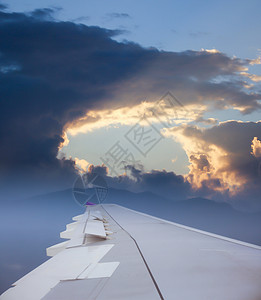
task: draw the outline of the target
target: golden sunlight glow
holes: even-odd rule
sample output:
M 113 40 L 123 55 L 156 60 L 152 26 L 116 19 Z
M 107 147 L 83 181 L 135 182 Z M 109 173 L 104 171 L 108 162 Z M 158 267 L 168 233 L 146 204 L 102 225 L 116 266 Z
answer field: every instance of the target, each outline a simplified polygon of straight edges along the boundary
M 76 156 L 74 160 L 76 165 L 76 166 L 80 173 L 86 173 L 86 172 L 88 168 L 89 164 L 86 160 L 77 158 Z
M 73 123 L 69 125 L 66 132 L 74 136 L 80 133 L 85 133 L 102 128 L 105 128 L 109 126 L 116 127 L 123 125 L 133 125 L 140 121 L 144 116 L 152 123 L 160 123 L 162 120 L 162 118 L 169 120 L 173 126 L 179 124 L 186 124 L 195 120 L 206 110 L 206 105 L 189 105 L 184 108 L 179 106 L 171 107 L 164 107 L 164 113 L 162 107 L 162 103 L 158 102 L 158 106 L 153 102 L 142 102 L 141 104 L 131 107 L 127 107 L 111 110 L 89 111 L 86 116 Z
M 260 82 L 261 80 L 261 76 L 253 74 L 250 74 L 246 72 L 240 72 L 240 74 L 250 79 L 254 82 Z
M 252 88 L 254 85 L 255 84 L 249 84 L 246 82 L 244 82 L 244 87 L 248 89 Z
M 189 167 L 190 171 L 186 176 L 187 180 L 191 183 L 193 188 L 197 189 L 202 187 L 204 185 L 213 190 L 223 192 L 227 191 L 231 194 L 234 194 L 240 191 L 245 183 L 247 182 L 246 178 L 241 176 L 230 169 L 229 157 L 227 152 L 223 149 L 213 144 L 211 144 L 203 140 L 201 134 L 204 129 L 202 129 L 195 127 L 191 136 L 186 136 L 184 133 L 184 126 L 173 129 L 165 130 L 163 134 L 168 137 L 171 137 L 182 145 L 188 157 L 190 163 Z
M 250 65 L 256 65 L 261 64 L 261 56 L 260 56 L 255 59 L 250 60 Z
M 201 50 L 201 52 L 205 52 L 213 54 L 217 53 L 221 53 L 219 50 L 215 49 L 207 49 L 201 48 L 200 52 Z
M 254 138 L 252 141 L 252 142 L 251 146 L 252 150 L 251 154 L 258 158 L 261 157 L 261 141 L 257 139 L 259 138 L 255 137 Z

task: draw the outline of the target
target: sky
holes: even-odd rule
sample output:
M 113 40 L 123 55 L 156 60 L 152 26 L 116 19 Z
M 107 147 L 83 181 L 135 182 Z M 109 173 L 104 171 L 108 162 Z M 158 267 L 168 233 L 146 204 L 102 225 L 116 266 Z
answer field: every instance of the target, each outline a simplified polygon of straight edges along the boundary
M 1 1 L 0 24 L 0 56 L 1 142 L 0 157 L 2 188 L 15 181 L 18 187 L 36 195 L 39 190 L 55 190 L 71 186 L 76 174 L 85 172 L 94 164 L 114 187 L 137 191 L 152 191 L 174 199 L 198 196 L 224 202 L 239 203 L 244 202 L 249 209 L 260 210 L 261 154 L 261 121 L 260 117 L 261 99 L 261 47 L 259 31 L 261 24 L 259 15 L 260 1 L 93 1 L 20 1 L 10 0 L 7 5 Z
M 261 179 L 261 36 L 260 1 L 229 1 L 117 0 L 18 0 L 0 1 L 0 210 L 1 256 L 0 293 L 8 288 L 10 284 L 46 260 L 45 248 L 59 242 L 59 233 L 74 215 L 83 211 L 73 199 L 71 191 L 78 176 L 86 172 L 100 174 L 110 187 L 107 200 L 163 218 L 198 228 L 260 245 Z

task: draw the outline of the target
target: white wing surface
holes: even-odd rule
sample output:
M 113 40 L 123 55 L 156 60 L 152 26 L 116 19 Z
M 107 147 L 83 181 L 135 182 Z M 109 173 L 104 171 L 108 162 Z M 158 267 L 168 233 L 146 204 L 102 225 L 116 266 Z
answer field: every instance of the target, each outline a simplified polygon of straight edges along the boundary
M 88 299 L 106 300 L 173 299 L 184 300 L 188 299 L 199 300 L 256 300 L 261 299 L 261 247 L 219 236 L 163 220 L 115 205 L 105 205 L 89 207 L 84 214 L 73 218 L 75 222 L 67 225 L 66 230 L 60 235 L 68 241 L 47 248 L 47 255 L 53 257 L 16 282 L 0 298 L 2 300 L 14 300 L 18 299 L 35 300 L 41 299 L 48 300 L 84 300 Z

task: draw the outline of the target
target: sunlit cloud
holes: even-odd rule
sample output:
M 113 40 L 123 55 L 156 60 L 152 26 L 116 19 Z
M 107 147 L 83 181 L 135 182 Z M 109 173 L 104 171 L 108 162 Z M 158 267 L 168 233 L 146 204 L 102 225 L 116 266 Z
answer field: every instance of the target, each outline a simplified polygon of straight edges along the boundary
M 253 88 L 254 86 L 254 84 L 249 84 L 248 82 L 244 81 L 243 84 L 244 88 L 249 89 Z
M 152 123 L 168 122 L 171 126 L 185 124 L 197 120 L 201 120 L 202 116 L 206 109 L 206 105 L 187 105 L 185 108 L 180 106 L 170 107 L 164 107 L 164 103 L 147 102 L 145 101 L 133 107 L 127 107 L 111 110 L 104 110 L 90 111 L 82 118 L 70 124 L 67 129 L 67 133 L 73 136 L 82 133 L 87 133 L 102 128 L 106 128 L 110 126 L 115 127 L 123 125 L 133 125 L 141 121 L 144 117 Z
M 219 123 L 219 125 L 213 127 L 204 129 L 196 126 L 186 125 L 170 129 L 164 131 L 164 135 L 173 138 L 181 144 L 187 155 L 190 163 L 189 168 L 189 173 L 185 176 L 192 185 L 194 189 L 207 188 L 210 190 L 222 192 L 228 192 L 232 195 L 244 191 L 245 185 L 255 182 L 257 174 L 258 162 L 252 159 L 250 153 L 252 148 L 252 154 L 256 157 L 261 157 L 261 142 L 256 138 L 250 138 L 254 134 L 260 132 L 261 122 L 250 122 L 228 121 Z
M 257 65 L 261 64 L 261 56 L 259 56 L 255 59 L 249 60 L 250 62 L 249 61 L 250 65 Z
M 221 53 L 219 50 L 215 49 L 206 49 L 202 48 L 201 51 L 202 52 L 210 53 L 213 54 L 217 53 Z
M 234 176 L 228 176 L 228 172 L 223 172 L 224 168 L 228 167 L 226 158 L 228 153 L 222 149 L 222 148 L 207 142 L 202 139 L 201 134 L 203 129 L 196 127 L 180 127 L 164 132 L 167 137 L 173 136 L 172 137 L 181 144 L 187 155 L 190 163 L 189 168 L 189 173 L 185 176 L 195 190 L 203 187 L 203 184 L 207 185 L 210 189 L 220 191 L 228 189 L 233 190 L 240 187 L 241 182 L 234 182 Z M 184 131 L 189 131 L 191 131 L 189 136 L 186 135 Z
M 244 76 L 249 78 L 250 79 L 254 82 L 260 82 L 261 80 L 261 76 L 253 74 L 250 74 L 246 72 L 241 72 L 240 74 Z
M 251 152 L 255 157 L 260 158 L 261 156 L 261 141 L 260 139 L 259 141 L 257 137 L 253 137 L 255 138 L 252 141 L 252 146 L 251 144 L 252 152 Z
M 79 171 L 81 173 L 85 173 L 88 169 L 89 164 L 90 166 L 89 162 L 85 161 L 87 160 L 77 158 L 76 156 L 74 159 L 76 166 L 76 167 Z
M 202 117 L 204 116 L 200 116 L 194 121 L 198 123 L 203 123 L 209 125 L 214 125 L 218 123 L 218 120 L 214 118 L 208 118 L 206 119 Z

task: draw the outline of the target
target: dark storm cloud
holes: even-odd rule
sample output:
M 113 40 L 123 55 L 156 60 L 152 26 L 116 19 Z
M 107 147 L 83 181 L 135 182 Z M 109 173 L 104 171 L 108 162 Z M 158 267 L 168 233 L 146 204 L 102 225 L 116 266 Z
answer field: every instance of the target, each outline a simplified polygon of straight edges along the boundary
M 52 165 L 56 167 L 59 162 L 56 158 L 59 145 L 63 140 L 62 136 L 65 125 L 84 115 L 87 109 L 99 106 L 99 102 L 107 96 L 106 90 L 112 82 L 119 81 L 137 68 L 134 62 L 138 63 L 144 57 L 144 52 L 139 46 L 119 44 L 110 38 L 118 32 L 98 28 L 59 22 L 48 21 L 52 15 L 52 11 L 48 9 L 35 11 L 28 15 L 16 13 L 0 13 L 0 37 L 1 69 L 5 68 L 5 72 L 0 72 L 1 102 L 0 136 L 1 140 L 0 158 L 2 166 Z
M 192 189 L 190 184 L 182 175 L 178 175 L 173 172 L 168 172 L 165 170 L 152 170 L 146 173 L 142 165 L 137 166 L 129 165 L 125 167 L 126 174 L 115 177 L 111 177 L 108 172 L 108 168 L 104 165 L 97 165 L 95 166 L 91 164 L 88 169 L 88 173 L 95 173 L 100 175 L 104 177 L 110 187 L 118 189 L 127 190 L 134 192 L 144 192 L 148 191 L 161 196 L 174 200 L 179 200 L 184 199 L 191 195 L 192 195 Z
M 148 172 L 144 171 L 142 166 L 136 167 L 130 165 L 126 167 L 126 175 L 117 177 L 110 177 L 107 173 L 106 179 L 110 187 L 121 189 L 126 189 L 133 192 L 143 192 L 148 191 L 161 196 L 174 200 L 181 200 L 186 198 L 192 195 L 192 191 L 190 183 L 186 181 L 182 175 L 178 175 L 173 172 L 168 172 L 165 170 L 152 170 Z
M 99 174 L 99 175 L 104 177 L 108 175 L 108 168 L 104 165 L 96 165 L 96 166 L 92 164 L 90 166 L 89 164 L 88 171 L 90 173 L 94 173 Z
M 0 124 L 0 161 L 2 168 L 33 166 L 51 168 L 59 168 L 65 164 L 56 158 L 59 146 L 63 141 L 63 133 L 66 127 L 85 115 L 88 110 L 115 108 L 134 105 L 151 96 L 155 98 L 162 95 L 166 90 L 175 89 L 185 103 L 201 103 L 210 99 L 214 101 L 223 101 L 249 109 L 259 108 L 259 94 L 245 92 L 242 88 L 240 81 L 213 83 L 212 79 L 221 76 L 235 76 L 249 61 L 232 58 L 220 53 L 189 51 L 177 53 L 159 51 L 153 48 L 147 49 L 131 42 L 120 43 L 112 39 L 121 31 L 107 29 L 68 22 L 61 22 L 54 19 L 55 9 L 39 9 L 29 13 L 16 13 L 0 12 L 0 97 L 1 101 Z M 68 160 L 68 164 L 74 168 L 74 162 Z
M 183 176 L 177 175 L 173 172 L 168 172 L 164 170 L 153 170 L 147 173 L 143 173 L 140 179 L 140 185 L 146 189 L 158 194 L 160 194 L 165 197 L 172 198 L 170 199 L 176 198 L 180 199 L 185 198 L 189 195 L 190 191 L 190 183 L 186 182 Z

